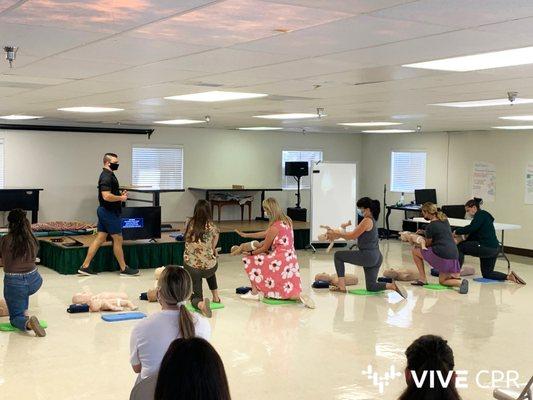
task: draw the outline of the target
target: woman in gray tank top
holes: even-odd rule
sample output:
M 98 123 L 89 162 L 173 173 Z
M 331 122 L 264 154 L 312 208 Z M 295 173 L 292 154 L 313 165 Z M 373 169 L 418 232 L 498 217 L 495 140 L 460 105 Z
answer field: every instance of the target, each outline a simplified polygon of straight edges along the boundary
M 336 251 L 334 258 L 335 267 L 339 279 L 337 286 L 330 287 L 332 291 L 346 293 L 345 276 L 345 263 L 348 263 L 364 267 L 366 290 L 373 292 L 384 290 L 394 290 L 404 298 L 407 298 L 407 294 L 404 288 L 397 284 L 396 282 L 388 283 L 377 282 L 379 271 L 383 258 L 379 248 L 379 239 L 377 225 L 376 221 L 380 213 L 380 201 L 364 197 L 357 201 L 358 214 L 364 216 L 363 220 L 359 223 L 354 231 L 348 232 L 343 234 L 337 233 L 332 230 L 328 230 L 327 234 L 328 240 L 334 240 L 340 238 L 347 240 L 351 240 L 358 239 L 358 244 L 359 250 L 354 250 Z

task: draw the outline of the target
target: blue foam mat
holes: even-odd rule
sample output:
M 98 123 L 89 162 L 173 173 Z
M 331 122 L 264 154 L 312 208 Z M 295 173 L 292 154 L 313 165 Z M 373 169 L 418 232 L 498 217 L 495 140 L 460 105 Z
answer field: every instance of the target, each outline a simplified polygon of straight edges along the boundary
M 479 283 L 489 284 L 496 283 L 502 283 L 502 281 L 494 280 L 481 277 L 482 278 L 474 278 L 473 280 Z
M 107 322 L 115 322 L 128 320 L 132 320 L 141 319 L 146 317 L 146 314 L 139 312 L 127 312 L 127 313 L 105 314 L 101 316 L 102 319 Z

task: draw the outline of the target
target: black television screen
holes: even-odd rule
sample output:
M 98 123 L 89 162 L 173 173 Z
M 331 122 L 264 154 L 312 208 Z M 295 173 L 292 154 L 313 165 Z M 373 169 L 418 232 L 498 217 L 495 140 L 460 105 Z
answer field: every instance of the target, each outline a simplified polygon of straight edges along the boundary
M 295 176 L 299 177 L 306 176 L 309 174 L 308 169 L 308 162 L 306 161 L 290 161 L 285 163 L 285 175 L 288 176 Z
M 122 233 L 124 240 L 156 239 L 161 237 L 161 207 L 126 207 L 122 209 L 121 218 Z
M 420 189 L 416 190 L 415 188 L 415 203 L 418 205 L 422 205 L 427 202 L 430 202 L 434 204 L 438 204 L 437 201 L 436 189 Z

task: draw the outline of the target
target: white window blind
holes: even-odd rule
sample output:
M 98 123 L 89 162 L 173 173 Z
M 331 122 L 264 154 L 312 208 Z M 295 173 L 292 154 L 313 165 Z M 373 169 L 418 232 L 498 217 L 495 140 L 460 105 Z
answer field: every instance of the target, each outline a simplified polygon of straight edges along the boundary
M 393 151 L 391 155 L 391 191 L 396 192 L 401 192 L 412 193 L 416 189 L 423 189 L 426 185 L 426 152 L 399 152 Z
M 297 183 L 293 176 L 285 176 L 285 162 L 290 161 L 307 161 L 309 166 L 309 171 L 310 175 L 312 172 L 311 170 L 313 162 L 322 161 L 322 151 L 318 151 L 308 150 L 303 151 L 283 150 L 282 153 L 282 189 L 297 189 Z M 301 189 L 310 189 L 310 176 L 304 176 L 301 180 Z
M 132 147 L 132 185 L 137 186 L 147 186 L 168 189 L 183 189 L 183 148 L 179 147 L 139 147 Z
M 2 139 L 0 139 L 0 188 L 4 188 L 5 181 L 4 174 L 4 164 L 5 166 L 4 159 L 4 140 Z

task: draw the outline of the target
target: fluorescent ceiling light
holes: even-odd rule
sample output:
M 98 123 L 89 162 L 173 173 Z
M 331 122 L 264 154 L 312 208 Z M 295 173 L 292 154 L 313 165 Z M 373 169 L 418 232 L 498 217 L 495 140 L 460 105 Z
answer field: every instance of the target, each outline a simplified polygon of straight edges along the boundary
M 533 125 L 516 125 L 514 126 L 496 126 L 492 127 L 493 129 L 512 130 L 533 130 Z
M 284 128 L 278 127 L 242 127 L 237 129 L 240 129 L 238 130 L 256 131 L 268 131 L 281 130 Z
M 318 114 L 316 113 L 288 113 L 284 114 L 280 114 L 262 115 L 254 116 L 255 118 L 272 119 L 282 120 L 297 119 L 306 119 L 319 118 Z M 322 117 L 325 116 L 323 113 Z
M 203 102 L 213 102 L 224 101 L 237 100 L 250 99 L 264 97 L 268 96 L 267 94 L 253 93 L 232 92 L 218 91 L 208 91 L 210 92 L 194 93 L 195 94 L 180 95 L 165 97 L 163 98 L 170 100 L 190 101 Z
M 498 117 L 501 119 L 507 120 L 526 121 L 533 121 L 533 115 L 525 115 L 521 116 L 512 116 Z
M 400 125 L 403 123 L 395 122 L 361 122 L 357 123 L 355 122 L 353 123 L 338 123 L 338 125 L 346 126 L 361 127 L 365 127 L 384 126 L 389 126 Z
M 44 118 L 41 116 L 21 115 L 7 115 L 5 116 L 0 116 L 0 119 L 11 120 L 26 120 L 37 119 Z
M 500 51 L 483 53 L 474 55 L 455 57 L 423 62 L 402 65 L 404 67 L 437 70 L 462 72 L 482 70 L 496 68 L 532 64 L 533 62 L 533 47 L 524 47 L 515 49 Z
M 364 130 L 361 132 L 366 133 L 408 133 L 415 132 L 415 130 L 401 129 L 384 129 L 380 130 Z
M 519 98 L 515 99 L 512 103 L 506 98 L 502 99 L 498 99 L 482 100 L 459 102 L 439 103 L 429 105 L 438 106 L 453 107 L 462 108 L 477 107 L 496 106 L 507 105 L 526 104 L 533 103 L 533 99 L 523 98 Z
M 121 108 L 99 107 L 81 106 L 83 107 L 74 107 L 58 108 L 59 111 L 73 112 L 86 113 L 95 113 L 116 112 L 125 110 Z
M 204 120 L 200 120 L 182 119 L 175 119 L 173 120 L 169 120 L 155 121 L 153 122 L 157 124 L 174 125 L 182 125 L 191 124 L 203 123 L 207 122 Z

